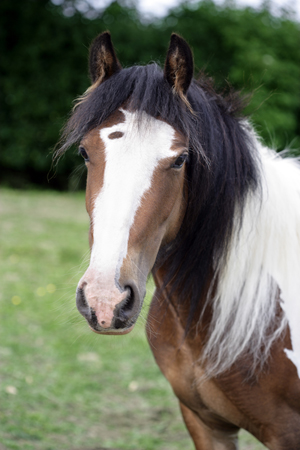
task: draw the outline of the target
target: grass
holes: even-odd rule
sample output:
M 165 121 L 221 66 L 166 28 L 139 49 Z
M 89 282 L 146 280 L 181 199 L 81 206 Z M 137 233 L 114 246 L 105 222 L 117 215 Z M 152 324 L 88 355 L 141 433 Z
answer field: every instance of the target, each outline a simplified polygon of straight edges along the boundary
M 65 194 L 46 192 L 24 192 L 1 189 L 0 194 L 0 277 L 1 281 L 0 304 L 1 327 L 0 332 L 0 450 L 39 450 L 90 449 L 98 447 L 147 450 L 190 450 L 194 448 L 181 419 L 176 400 L 169 385 L 155 364 L 144 334 L 144 317 L 140 320 L 133 332 L 125 336 L 101 336 L 93 334 L 75 308 L 74 293 L 78 281 L 88 264 L 88 219 L 85 211 L 83 194 Z M 263 448 L 250 435 L 242 434 L 241 441 L 243 450 L 258 450 Z M 146 318 L 146 308 L 142 314 Z

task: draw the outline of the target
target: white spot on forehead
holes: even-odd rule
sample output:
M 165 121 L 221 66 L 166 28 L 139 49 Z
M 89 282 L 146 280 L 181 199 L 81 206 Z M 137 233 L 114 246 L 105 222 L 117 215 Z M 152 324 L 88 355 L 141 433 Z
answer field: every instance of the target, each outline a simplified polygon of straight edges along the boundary
M 94 241 L 91 256 L 91 264 L 108 277 L 118 282 L 120 269 L 124 258 L 126 257 L 129 235 L 137 209 L 140 205 L 143 194 L 150 189 L 152 177 L 156 167 L 161 160 L 177 155 L 171 148 L 175 132 L 171 126 L 144 113 L 138 115 L 134 112 L 122 111 L 126 117 L 124 122 L 100 130 L 100 136 L 105 145 L 105 157 L 106 161 L 103 186 L 96 200 L 93 215 Z M 122 132 L 124 135 L 118 139 L 112 140 L 107 136 L 116 131 Z

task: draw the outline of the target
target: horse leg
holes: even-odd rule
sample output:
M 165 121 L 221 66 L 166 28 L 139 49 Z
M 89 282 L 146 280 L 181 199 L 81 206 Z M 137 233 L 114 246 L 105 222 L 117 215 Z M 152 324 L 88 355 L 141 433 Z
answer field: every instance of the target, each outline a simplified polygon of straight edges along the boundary
M 200 419 L 197 414 L 183 404 L 184 403 L 179 402 L 183 418 L 187 428 L 194 443 L 196 450 L 237 450 L 238 446 L 237 431 L 233 433 L 229 432 L 213 430 L 206 426 Z

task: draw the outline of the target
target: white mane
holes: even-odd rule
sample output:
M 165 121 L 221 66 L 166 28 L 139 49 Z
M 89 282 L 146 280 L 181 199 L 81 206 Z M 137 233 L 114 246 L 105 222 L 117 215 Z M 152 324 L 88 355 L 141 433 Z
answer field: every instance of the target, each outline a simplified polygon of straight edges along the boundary
M 210 336 L 203 355 L 208 363 L 207 371 L 209 376 L 218 374 L 228 369 L 245 350 L 253 362 L 252 367 L 262 366 L 266 360 L 273 342 L 279 337 L 288 325 L 291 337 L 292 350 L 285 349 L 286 356 L 295 364 L 300 378 L 300 168 L 299 161 L 291 158 L 283 158 L 271 150 L 263 147 L 253 133 L 253 138 L 260 159 L 261 175 L 261 189 L 255 194 L 249 195 L 244 211 L 242 227 L 236 226 L 226 260 L 216 261 L 216 271 L 218 279 L 217 293 L 213 300 L 213 317 Z M 282 318 L 278 318 L 278 298 L 280 294 L 280 305 L 284 313 Z

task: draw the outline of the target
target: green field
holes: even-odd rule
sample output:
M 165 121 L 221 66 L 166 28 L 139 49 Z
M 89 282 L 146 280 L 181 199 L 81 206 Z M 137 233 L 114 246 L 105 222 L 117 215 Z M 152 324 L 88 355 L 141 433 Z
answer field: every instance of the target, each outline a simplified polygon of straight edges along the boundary
M 0 340 L 0 449 L 36 450 L 93 449 L 102 447 L 123 449 L 156 450 L 192 450 L 193 446 L 182 422 L 176 400 L 169 386 L 155 364 L 145 339 L 144 328 L 146 310 L 132 333 L 125 336 L 100 336 L 92 333 L 76 309 L 74 295 L 77 283 L 88 264 L 88 219 L 85 210 L 83 194 L 62 194 L 58 193 L 0 190 L 0 315 L 1 319 Z M 264 448 L 244 432 L 241 438 L 241 450 L 256 450 Z M 149 298 L 153 288 L 149 285 Z

